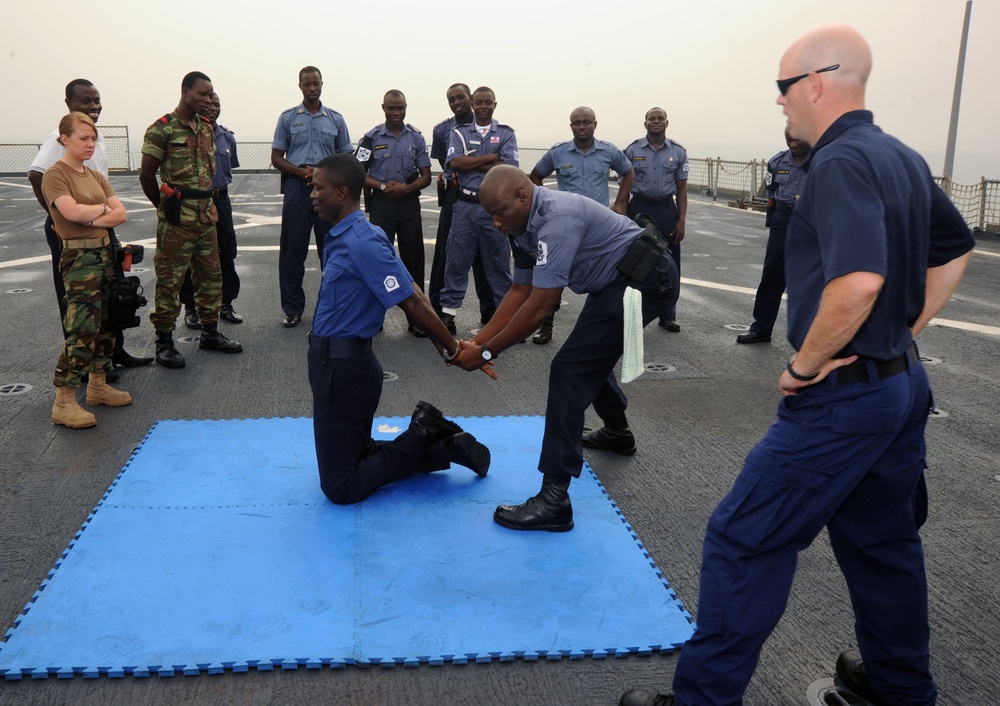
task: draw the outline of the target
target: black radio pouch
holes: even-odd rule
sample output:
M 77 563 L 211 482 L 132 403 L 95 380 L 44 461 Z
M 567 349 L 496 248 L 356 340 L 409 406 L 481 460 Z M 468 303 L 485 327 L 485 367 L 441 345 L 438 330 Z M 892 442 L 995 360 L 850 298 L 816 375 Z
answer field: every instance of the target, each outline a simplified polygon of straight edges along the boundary
M 617 270 L 628 279 L 637 283 L 644 283 L 663 255 L 669 248 L 668 244 L 660 235 L 654 224 L 648 218 L 644 224 L 644 231 L 630 245 L 616 266 Z M 642 224 L 637 216 L 636 221 Z

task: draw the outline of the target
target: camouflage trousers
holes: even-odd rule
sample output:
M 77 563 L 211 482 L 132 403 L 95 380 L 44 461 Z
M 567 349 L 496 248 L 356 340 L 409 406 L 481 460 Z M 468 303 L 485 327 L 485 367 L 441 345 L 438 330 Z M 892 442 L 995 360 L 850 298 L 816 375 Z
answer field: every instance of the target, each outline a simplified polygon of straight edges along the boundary
M 115 275 L 109 247 L 96 248 L 67 248 L 62 251 L 60 270 L 65 284 L 67 309 L 63 324 L 66 335 L 60 357 L 56 366 L 53 383 L 56 387 L 67 386 L 75 389 L 81 385 L 83 377 L 90 372 L 110 371 L 113 367 L 110 359 L 113 352 L 115 333 L 105 327 L 104 315 L 107 311 L 111 288 Z
M 218 322 L 222 298 L 222 277 L 219 258 L 215 223 L 192 223 L 178 226 L 167 223 L 161 218 L 157 231 L 157 242 L 154 260 L 156 280 L 153 311 L 149 316 L 156 333 L 172 333 L 181 310 L 179 295 L 187 268 L 191 270 L 198 316 L 204 324 L 213 324 Z

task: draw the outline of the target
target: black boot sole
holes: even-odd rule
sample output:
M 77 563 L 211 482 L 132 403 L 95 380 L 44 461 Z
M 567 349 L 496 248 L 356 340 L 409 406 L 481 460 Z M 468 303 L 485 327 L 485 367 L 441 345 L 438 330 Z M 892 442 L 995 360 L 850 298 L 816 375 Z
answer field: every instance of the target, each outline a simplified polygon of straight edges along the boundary
M 170 361 L 168 362 L 157 357 L 156 362 L 160 365 L 167 368 L 177 369 L 185 367 L 186 361 L 182 360 L 178 361 Z
M 478 476 L 483 477 L 487 475 L 491 462 L 491 454 L 488 448 L 476 440 L 474 436 L 465 432 L 461 432 L 446 438 L 441 443 L 450 461 L 466 467 L 474 471 Z

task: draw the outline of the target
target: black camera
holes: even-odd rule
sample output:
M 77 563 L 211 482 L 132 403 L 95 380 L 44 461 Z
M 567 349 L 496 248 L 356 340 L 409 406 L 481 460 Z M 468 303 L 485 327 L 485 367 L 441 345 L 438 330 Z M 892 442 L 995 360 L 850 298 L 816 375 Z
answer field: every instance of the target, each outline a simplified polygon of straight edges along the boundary
M 140 318 L 137 314 L 137 309 L 148 304 L 139 277 L 135 276 L 121 276 L 116 278 L 111 288 L 107 319 L 109 328 L 116 329 L 134 328 L 140 326 Z

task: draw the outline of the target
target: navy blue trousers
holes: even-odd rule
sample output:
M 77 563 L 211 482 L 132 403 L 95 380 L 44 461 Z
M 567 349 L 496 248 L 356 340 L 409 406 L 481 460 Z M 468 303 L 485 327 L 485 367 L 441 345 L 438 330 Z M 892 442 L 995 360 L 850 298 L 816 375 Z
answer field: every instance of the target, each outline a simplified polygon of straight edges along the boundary
M 428 290 L 428 298 L 436 312 L 441 313 L 440 296 L 444 281 L 447 253 L 447 243 L 452 221 L 453 208 L 457 200 L 458 188 L 452 185 L 447 188 L 441 208 L 431 269 Z M 482 316 L 491 317 L 497 306 L 484 269 L 481 254 L 477 251 L 473 259 L 472 268 L 473 278 Z
M 761 277 L 756 293 L 753 314 L 754 321 L 750 328 L 751 332 L 767 336 L 771 334 L 780 309 L 781 299 L 786 287 L 785 258 L 785 244 L 790 215 L 776 210 L 771 217 L 771 222 Z
M 886 705 L 926 706 L 935 703 L 936 688 L 929 670 L 929 632 L 926 577 L 919 528 L 925 516 L 925 427 L 932 401 L 926 372 L 920 362 L 901 373 L 879 381 L 869 361 L 870 381 L 838 385 L 836 370 L 826 380 L 780 401 L 777 420 L 750 453 L 733 487 L 710 517 L 704 545 L 696 633 L 681 651 L 673 684 L 678 703 L 687 706 L 737 706 L 756 666 L 762 646 L 784 612 L 799 555 L 826 526 L 838 564 L 846 580 L 854 609 L 856 637 L 872 686 Z
M 395 244 L 398 236 L 397 249 L 401 260 L 409 272 L 412 279 L 422 291 L 424 290 L 425 266 L 422 220 L 421 216 L 419 194 L 415 193 L 400 199 L 391 199 L 375 189 L 371 195 L 369 218 L 370 223 L 382 229 L 391 243 Z
M 648 324 L 676 301 L 677 275 L 673 261 L 665 255 L 660 260 L 659 271 L 654 270 L 644 284 L 628 283 L 624 277 L 619 277 L 602 290 L 589 294 L 573 329 L 551 362 L 543 440 L 538 469 L 544 474 L 564 481 L 581 475 L 583 461 L 582 438 L 586 408 L 592 404 L 600 417 L 605 420 L 624 418 L 627 400 L 615 377 L 614 367 L 623 354 L 624 342 L 624 292 L 627 284 L 642 291 L 643 325 Z M 659 288 L 660 277 L 669 280 L 673 294 L 667 296 Z
M 280 233 L 279 268 L 279 282 L 281 306 L 286 315 L 302 315 L 305 307 L 305 297 L 303 282 L 310 241 L 310 230 L 314 231 L 316 246 L 321 269 L 323 265 L 323 246 L 326 235 L 331 228 L 331 224 L 319 218 L 314 209 L 310 198 L 311 188 L 300 178 L 289 175 L 285 182 Z
M 679 277 L 681 269 L 681 243 L 674 243 L 670 235 L 676 225 L 679 218 L 679 213 L 675 201 L 655 206 L 650 204 L 639 197 L 633 196 L 628 203 L 627 215 L 634 220 L 638 214 L 645 214 L 651 218 L 662 236 L 670 243 L 670 253 L 672 257 Z M 676 320 L 676 300 L 660 315 L 660 321 Z
M 509 239 L 493 226 L 491 217 L 480 204 L 460 201 L 454 204 L 452 225 L 447 244 L 444 284 L 440 293 L 439 301 L 442 308 L 458 309 L 462 306 L 467 290 L 470 267 L 477 253 L 481 256 L 485 272 L 497 307 L 511 285 L 511 253 Z

